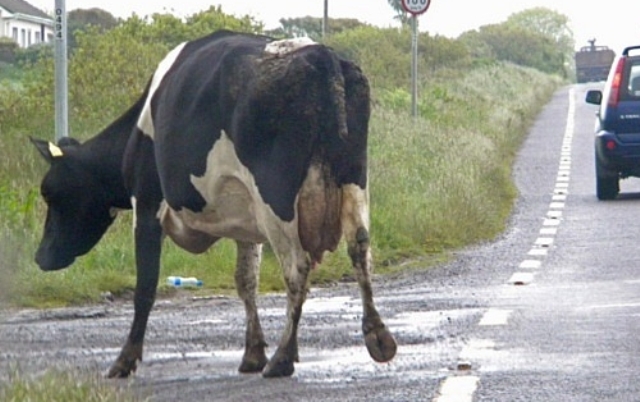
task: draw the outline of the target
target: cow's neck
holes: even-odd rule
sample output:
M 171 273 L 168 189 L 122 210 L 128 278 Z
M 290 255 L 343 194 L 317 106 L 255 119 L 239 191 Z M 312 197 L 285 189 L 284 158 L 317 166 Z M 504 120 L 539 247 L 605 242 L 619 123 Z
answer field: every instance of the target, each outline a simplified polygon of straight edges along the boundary
M 135 125 L 143 103 L 139 101 L 119 118 L 97 135 L 84 143 L 82 147 L 82 152 L 86 157 L 87 163 L 94 168 L 95 173 L 106 187 L 112 199 L 113 207 L 130 210 L 131 206 L 129 194 L 124 184 L 122 169 L 122 163 L 125 150 L 129 138 Z

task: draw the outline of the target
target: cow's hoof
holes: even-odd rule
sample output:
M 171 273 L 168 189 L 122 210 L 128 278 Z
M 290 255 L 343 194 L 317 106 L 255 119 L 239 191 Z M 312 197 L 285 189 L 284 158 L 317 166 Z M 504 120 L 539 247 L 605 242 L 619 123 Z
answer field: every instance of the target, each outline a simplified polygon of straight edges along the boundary
M 244 373 L 257 373 L 262 371 L 267 364 L 268 360 L 265 354 L 263 349 L 258 352 L 251 354 L 246 353 L 243 357 L 241 364 L 239 368 L 239 372 Z
M 127 362 L 119 359 L 112 365 L 107 375 L 108 378 L 127 378 L 131 373 L 136 371 L 137 367 L 136 359 L 131 362 Z
M 286 357 L 279 357 L 276 353 L 268 363 L 262 374 L 264 378 L 268 378 L 285 377 L 291 376 L 294 372 L 294 364 L 292 360 Z
M 388 362 L 395 356 L 397 349 L 397 345 L 395 340 L 389 331 L 383 326 L 371 330 L 369 333 L 365 334 L 365 343 L 371 357 L 377 362 Z

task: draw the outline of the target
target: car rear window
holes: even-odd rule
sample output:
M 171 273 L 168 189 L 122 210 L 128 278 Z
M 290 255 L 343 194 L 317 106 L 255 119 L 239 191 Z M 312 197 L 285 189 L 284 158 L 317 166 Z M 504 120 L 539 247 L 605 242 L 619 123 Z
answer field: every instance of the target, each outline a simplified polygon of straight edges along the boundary
M 626 65 L 628 69 L 627 77 L 630 77 L 627 81 L 626 90 L 625 96 L 626 100 L 640 100 L 640 58 L 628 58 Z

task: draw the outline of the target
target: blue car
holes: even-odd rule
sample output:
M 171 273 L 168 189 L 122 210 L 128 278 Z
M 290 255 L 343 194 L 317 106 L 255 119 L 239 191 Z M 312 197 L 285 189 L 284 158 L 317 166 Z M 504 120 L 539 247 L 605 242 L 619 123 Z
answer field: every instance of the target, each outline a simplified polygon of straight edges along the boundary
M 586 94 L 586 102 L 600 106 L 597 115 L 595 139 L 596 192 L 598 200 L 608 200 L 615 199 L 619 192 L 619 180 L 628 177 L 640 177 L 640 45 L 625 48 L 623 52 L 614 59 L 603 90 L 589 90 Z

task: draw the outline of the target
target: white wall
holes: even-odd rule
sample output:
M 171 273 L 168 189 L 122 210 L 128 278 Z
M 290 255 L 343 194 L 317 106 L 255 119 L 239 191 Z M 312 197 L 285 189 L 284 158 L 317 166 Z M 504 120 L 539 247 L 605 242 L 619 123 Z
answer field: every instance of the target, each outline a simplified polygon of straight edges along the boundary
M 46 42 L 50 40 L 53 34 L 53 30 L 49 26 L 45 26 L 44 33 L 45 31 L 44 38 L 40 37 L 42 29 L 40 24 L 23 21 L 13 19 L 8 21 L 8 26 L 5 25 L 4 35 L 12 38 L 17 42 L 19 46 L 24 48 L 37 43 Z

